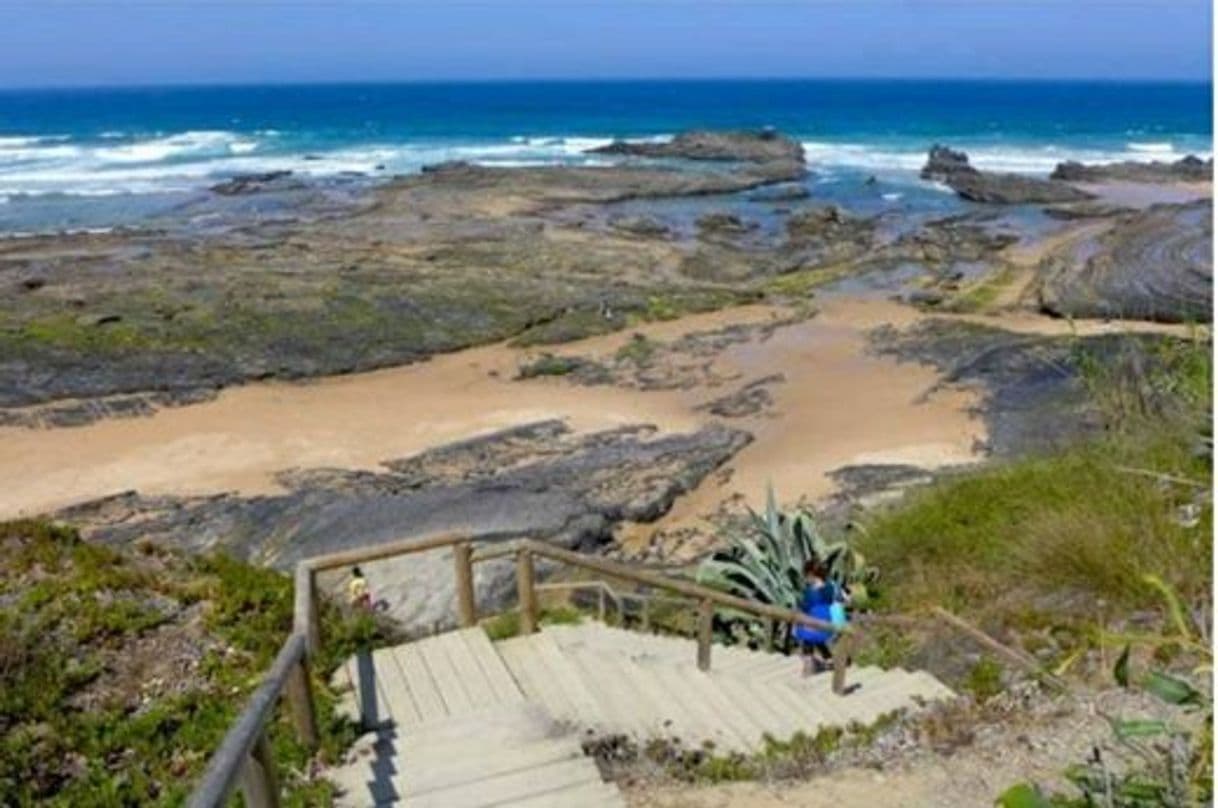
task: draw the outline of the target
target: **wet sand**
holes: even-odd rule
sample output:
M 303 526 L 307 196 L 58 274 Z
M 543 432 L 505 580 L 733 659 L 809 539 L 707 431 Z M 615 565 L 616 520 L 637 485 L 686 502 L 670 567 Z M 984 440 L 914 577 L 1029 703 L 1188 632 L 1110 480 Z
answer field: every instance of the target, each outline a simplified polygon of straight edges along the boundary
M 1100 183 L 1075 183 L 1078 187 L 1095 195 L 1100 201 L 1137 209 L 1144 209 L 1157 204 L 1179 204 L 1212 197 L 1213 193 L 1213 186 L 1211 182 L 1187 182 L 1151 183 L 1113 180 Z
M 784 498 L 823 497 L 834 490 L 827 472 L 852 463 L 900 462 L 932 467 L 973 460 L 975 443 L 985 438 L 983 423 L 968 413 L 976 398 L 969 390 L 940 391 L 925 399 L 938 377 L 933 369 L 866 353 L 865 332 L 884 323 L 907 327 L 925 315 L 904 305 L 876 299 L 829 298 L 813 318 L 778 328 L 768 340 L 731 345 L 714 362 L 718 386 L 672 391 L 644 391 L 603 386 L 583 387 L 553 377 L 513 382 L 518 366 L 536 353 L 498 344 L 441 356 L 417 365 L 301 383 L 259 383 L 224 391 L 212 402 L 160 411 L 149 417 L 106 420 L 82 427 L 49 429 L 0 428 L 0 518 L 35 514 L 131 489 L 147 494 L 199 495 L 233 491 L 251 495 L 276 491 L 275 473 L 291 468 L 332 467 L 373 470 L 381 462 L 482 433 L 545 418 L 563 418 L 578 431 L 646 421 L 666 431 L 689 431 L 714 418 L 694 408 L 753 379 L 782 372 L 787 381 L 770 387 L 776 403 L 771 412 L 730 422 L 754 433 L 756 439 L 719 475 L 679 502 L 668 523 L 715 511 L 719 502 L 737 492 L 757 502 L 771 479 Z M 741 322 L 763 322 L 786 315 L 783 310 L 758 304 L 634 329 L 661 340 Z M 1023 332 L 1067 334 L 1130 330 L 1131 323 L 1070 323 L 1030 314 L 964 318 Z M 627 332 L 562 345 L 553 352 L 606 357 L 632 337 Z
M 160 411 L 150 417 L 108 420 L 82 427 L 38 430 L 0 428 L 0 516 L 27 515 L 134 488 L 146 494 L 268 493 L 277 489 L 274 474 L 287 468 L 327 466 L 362 469 L 455 440 L 538 419 L 565 418 L 578 431 L 644 421 L 672 431 L 688 430 L 714 418 L 693 408 L 732 389 L 729 385 L 683 391 L 647 391 L 573 385 L 561 379 L 511 380 L 530 352 L 497 345 L 441 356 L 417 365 L 298 384 L 264 383 L 227 390 L 212 402 Z M 890 303 L 832 304 L 817 318 L 779 328 L 767 342 L 730 346 L 716 361 L 716 376 L 744 381 L 780 371 L 788 381 L 774 386 L 775 414 L 732 421 L 755 433 L 756 441 L 732 463 L 732 489 L 758 497 L 769 477 L 790 494 L 822 495 L 832 490 L 825 473 L 846 463 L 886 458 L 931 465 L 968 459 L 982 427 L 966 413 L 972 397 L 958 393 L 918 401 L 936 379 L 933 370 L 864 354 L 864 331 L 909 310 Z M 670 339 L 684 333 L 780 316 L 782 311 L 756 305 L 637 329 L 656 339 Z M 631 336 L 620 334 L 565 345 L 557 352 L 607 356 Z M 695 510 L 724 492 L 715 489 L 689 498 Z

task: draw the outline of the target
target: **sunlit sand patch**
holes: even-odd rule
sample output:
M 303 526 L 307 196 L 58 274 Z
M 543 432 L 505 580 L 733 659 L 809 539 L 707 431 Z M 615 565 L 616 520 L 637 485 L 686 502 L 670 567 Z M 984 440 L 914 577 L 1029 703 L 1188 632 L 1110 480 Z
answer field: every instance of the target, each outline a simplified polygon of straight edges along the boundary
M 274 476 L 284 469 L 326 466 L 374 470 L 381 462 L 491 431 L 546 418 L 564 418 L 576 430 L 602 429 L 629 423 L 651 423 L 666 431 L 689 431 L 714 418 L 694 408 L 723 393 L 725 388 L 658 391 L 576 386 L 562 379 L 513 380 L 521 363 L 538 352 L 494 345 L 436 357 L 416 365 L 300 383 L 259 383 L 226 390 L 211 402 L 162 410 L 149 417 L 105 420 L 81 427 L 37 430 L 0 428 L 0 517 L 33 514 L 129 489 L 151 494 L 271 493 L 279 490 Z M 880 325 L 908 326 L 927 316 L 907 306 L 878 299 L 825 298 L 817 316 L 780 327 L 766 340 L 729 345 L 714 362 L 723 377 L 750 379 L 781 372 L 787 381 L 773 386 L 774 405 L 770 414 L 731 421 L 754 434 L 755 441 L 696 491 L 680 500 L 665 525 L 709 514 L 736 492 L 757 502 L 769 480 L 786 496 L 820 498 L 834 490 L 828 472 L 868 454 L 901 451 L 902 447 L 936 447 L 919 465 L 951 464 L 969 460 L 985 429 L 969 412 L 976 399 L 970 391 L 945 390 L 923 397 L 938 379 L 933 369 L 866 353 L 866 332 Z M 754 305 L 634 328 L 659 341 L 739 323 L 766 323 L 791 317 L 789 309 Z M 964 318 L 1021 332 L 1062 334 L 1120 330 L 1167 330 L 1153 324 L 1069 323 L 1027 313 Z M 608 356 L 632 337 L 629 331 L 555 347 L 555 353 Z

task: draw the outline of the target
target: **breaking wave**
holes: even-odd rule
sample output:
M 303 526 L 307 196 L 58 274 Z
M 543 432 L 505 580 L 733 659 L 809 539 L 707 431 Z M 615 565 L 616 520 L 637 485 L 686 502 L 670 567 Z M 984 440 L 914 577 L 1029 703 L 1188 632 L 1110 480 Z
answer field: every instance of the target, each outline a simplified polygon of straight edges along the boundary
M 107 131 L 91 136 L 0 134 L 0 200 L 50 194 L 89 196 L 193 191 L 238 174 L 285 170 L 316 177 L 360 174 L 375 178 L 416 171 L 426 165 L 457 160 L 489 165 L 604 164 L 606 157 L 587 154 L 589 150 L 611 143 L 609 136 L 520 134 L 499 139 L 435 138 L 356 140 L 367 135 L 299 132 L 265 129 L 243 132 L 218 129 L 143 133 Z M 1167 141 L 1125 143 L 1111 149 L 1054 146 L 952 143 L 968 152 L 973 164 L 983 169 L 1034 174 L 1049 172 L 1060 161 L 1104 162 L 1118 160 L 1175 159 L 1188 152 L 1179 144 Z M 810 140 L 803 143 L 811 170 L 830 173 L 837 168 L 912 178 L 925 161 L 927 144 L 918 142 L 837 142 Z M 643 139 L 662 139 L 667 135 L 655 135 Z

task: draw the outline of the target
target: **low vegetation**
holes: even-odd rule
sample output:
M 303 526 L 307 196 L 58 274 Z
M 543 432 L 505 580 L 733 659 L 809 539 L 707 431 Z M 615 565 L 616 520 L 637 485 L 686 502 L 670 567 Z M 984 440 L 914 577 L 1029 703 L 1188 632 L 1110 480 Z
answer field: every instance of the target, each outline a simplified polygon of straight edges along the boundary
M 574 357 L 559 356 L 549 353 L 543 354 L 522 364 L 518 372 L 518 378 L 525 379 L 550 376 L 564 376 L 577 370 L 581 365 L 581 360 Z
M 709 743 L 699 747 L 687 747 L 676 739 L 658 737 L 641 744 L 630 738 L 619 736 L 599 738 L 586 744 L 586 751 L 596 757 L 604 768 L 620 776 L 638 776 L 650 769 L 653 776 L 697 784 L 753 780 L 805 779 L 849 762 L 853 756 L 871 747 L 879 735 L 897 727 L 903 719 L 900 711 L 882 715 L 870 724 L 853 723 L 846 727 L 825 726 L 813 734 L 798 732 L 785 740 L 765 736 L 762 749 L 753 753 L 722 753 Z
M 9 805 L 178 805 L 186 795 L 292 629 L 292 581 L 285 575 L 219 555 L 186 557 L 146 544 L 131 554 L 84 541 L 70 528 L 39 521 L 0 523 L 0 547 L 6 562 L 0 569 L 0 792 Z M 322 742 L 316 758 L 333 761 L 355 736 L 355 727 L 335 713 L 336 697 L 327 684 L 332 669 L 361 643 L 378 640 L 382 631 L 369 617 L 345 618 L 328 602 L 322 609 L 325 654 L 314 669 Z M 286 717 L 277 717 L 271 727 L 271 742 L 289 805 L 322 805 L 329 799 L 330 784 L 313 776 L 314 754 L 298 744 Z
M 1142 580 L 1149 573 L 1169 584 L 1189 605 L 1207 602 L 1211 585 L 1211 459 L 1209 447 L 1210 368 L 1208 343 L 1162 342 L 1155 349 L 1159 355 L 1088 368 L 1087 376 L 1105 431 L 1095 439 L 1045 455 L 1029 457 L 946 478 L 908 497 L 900 507 L 878 513 L 867 521 L 861 546 L 884 573 L 884 606 L 905 612 L 930 604 L 946 606 L 979 621 L 1015 627 L 1083 611 L 1088 620 L 1101 619 L 1100 608 L 1108 608 L 1107 618 L 1160 606 L 1159 593 Z
M 1212 796 L 1212 698 L 1205 694 L 1213 660 L 1209 648 L 1212 581 L 1212 367 L 1209 342 L 1197 339 L 1142 342 L 1113 362 L 1081 361 L 1102 431 L 1096 438 L 1046 455 L 1029 457 L 942 480 L 868 520 L 862 546 L 885 573 L 878 604 L 884 610 L 915 613 L 933 606 L 945 606 L 1030 654 L 1047 669 L 1101 687 L 1111 686 L 1107 665 L 1116 656 L 1116 679 L 1123 687 L 1142 688 L 1177 709 L 1173 720 L 1110 716 L 1113 737 L 1065 773 L 1077 792 L 1046 794 L 1033 784 L 1017 784 L 999 798 L 1005 808 L 1176 806 L 1207 804 Z M 994 663 L 982 658 L 956 683 L 982 700 L 1002 690 L 1002 678 Z

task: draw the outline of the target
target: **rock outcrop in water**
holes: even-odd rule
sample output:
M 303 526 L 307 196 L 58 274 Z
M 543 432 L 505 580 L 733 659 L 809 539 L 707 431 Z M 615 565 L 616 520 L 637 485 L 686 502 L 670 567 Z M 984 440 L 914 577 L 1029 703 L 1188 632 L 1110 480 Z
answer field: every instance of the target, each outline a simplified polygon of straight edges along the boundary
M 262 173 L 237 175 L 226 181 L 211 186 L 210 190 L 218 194 L 232 196 L 272 191 L 292 190 L 305 187 L 306 183 L 301 179 L 294 177 L 292 170 L 279 170 Z
M 1161 205 L 1118 217 L 1112 228 L 1087 246 L 1086 255 L 1070 253 L 1048 257 L 1043 267 L 1040 295 L 1042 309 L 1059 316 L 1146 319 L 1167 322 L 1209 322 L 1212 318 L 1212 203 L 1208 200 L 1184 205 Z
M 803 162 L 804 154 L 802 144 L 792 138 L 772 130 L 765 129 L 758 131 L 715 131 L 693 130 L 680 133 L 668 141 L 615 141 L 607 145 L 590 149 L 587 153 L 698 160 L 757 162 L 786 161 Z
M 1092 198 L 1091 194 L 1060 181 L 1042 179 L 1011 173 L 983 172 L 972 166 L 965 153 L 936 144 L 930 150 L 927 162 L 919 175 L 924 179 L 943 182 L 963 198 L 976 202 L 1002 204 L 1045 204 L 1083 201 Z
M 386 464 L 386 472 L 315 469 L 284 473 L 279 480 L 289 491 L 272 496 L 148 497 L 130 493 L 71 508 L 58 514 L 94 540 L 122 544 L 144 539 L 165 542 L 193 552 L 222 548 L 245 559 L 287 568 L 300 558 L 426 534 L 461 531 L 477 539 L 535 538 L 569 548 L 591 549 L 610 539 L 613 525 L 624 520 L 650 522 L 667 512 L 676 497 L 688 491 L 750 441 L 749 433 L 712 425 L 688 434 L 658 434 L 654 427 L 636 425 L 576 436 L 561 421 L 543 421 L 460 442 Z M 407 626 L 431 626 L 452 620 L 453 584 L 449 557 L 436 553 L 387 562 L 369 573 L 377 594 Z M 478 565 L 479 590 L 496 603 L 511 590 L 513 575 L 510 563 Z
M 1085 164 L 1073 161 L 1059 163 L 1051 174 L 1050 179 L 1071 182 L 1084 182 L 1093 183 L 1114 181 L 1148 183 L 1183 182 L 1200 182 L 1213 180 L 1213 160 L 1202 160 L 1192 154 L 1173 162 L 1153 161 L 1149 162 L 1127 161 L 1102 164 Z

